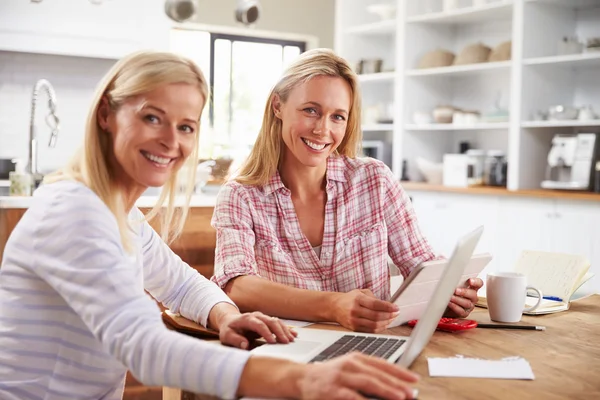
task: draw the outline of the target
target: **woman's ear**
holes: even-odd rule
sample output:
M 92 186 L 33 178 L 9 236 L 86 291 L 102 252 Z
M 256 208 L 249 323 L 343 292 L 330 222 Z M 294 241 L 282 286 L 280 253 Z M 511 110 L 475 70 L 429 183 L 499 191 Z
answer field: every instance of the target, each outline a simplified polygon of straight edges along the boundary
M 101 129 L 106 132 L 110 132 L 109 125 L 109 117 L 111 112 L 111 108 L 107 99 L 106 96 L 103 96 L 98 107 L 97 116 L 97 122 Z
M 281 100 L 278 94 L 274 94 L 273 97 L 272 103 L 272 107 L 274 114 L 276 118 L 281 119 L 281 107 L 282 105 Z

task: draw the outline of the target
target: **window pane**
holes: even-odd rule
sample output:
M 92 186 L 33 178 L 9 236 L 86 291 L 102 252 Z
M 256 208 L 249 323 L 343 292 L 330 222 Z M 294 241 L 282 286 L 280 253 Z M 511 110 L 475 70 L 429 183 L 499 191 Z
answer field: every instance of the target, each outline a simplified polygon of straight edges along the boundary
M 231 123 L 230 104 L 231 80 L 231 41 L 224 39 L 216 39 L 215 44 L 214 77 L 214 94 L 214 142 L 218 144 L 229 144 L 229 135 Z
M 283 67 L 285 68 L 296 58 L 300 55 L 300 48 L 296 46 L 285 46 L 283 52 Z
M 232 92 L 232 105 L 233 111 L 230 135 L 232 144 L 237 144 L 249 146 L 253 145 L 260 128 L 265 105 L 270 91 L 282 72 L 282 46 L 270 44 L 235 41 L 233 45 Z

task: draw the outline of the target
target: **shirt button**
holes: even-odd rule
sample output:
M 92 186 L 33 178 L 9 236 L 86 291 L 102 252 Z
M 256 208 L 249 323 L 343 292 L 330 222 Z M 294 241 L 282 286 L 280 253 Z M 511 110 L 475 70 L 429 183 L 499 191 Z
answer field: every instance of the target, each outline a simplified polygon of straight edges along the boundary
M 324 255 L 326 256 L 330 256 L 330 253 L 329 252 L 325 252 Z

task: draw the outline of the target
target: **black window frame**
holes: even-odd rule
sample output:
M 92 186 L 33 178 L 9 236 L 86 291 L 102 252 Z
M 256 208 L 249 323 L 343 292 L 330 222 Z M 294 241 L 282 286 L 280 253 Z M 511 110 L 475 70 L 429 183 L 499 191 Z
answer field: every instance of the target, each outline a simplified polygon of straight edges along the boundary
M 215 74 L 214 70 L 215 62 L 215 40 L 222 39 L 228 40 L 232 42 L 231 51 L 233 50 L 233 41 L 243 42 L 258 43 L 279 45 L 283 47 L 288 46 L 295 46 L 300 48 L 300 53 L 306 52 L 307 42 L 272 38 L 268 38 L 218 33 L 208 32 L 210 35 L 210 73 L 209 84 L 210 90 L 209 113 L 209 125 L 214 128 L 214 78 Z M 229 95 L 229 119 L 232 115 L 232 100 L 233 96 Z M 230 90 L 234 90 L 231 84 L 232 71 L 230 66 Z M 233 58 L 233 54 L 230 54 L 230 63 Z

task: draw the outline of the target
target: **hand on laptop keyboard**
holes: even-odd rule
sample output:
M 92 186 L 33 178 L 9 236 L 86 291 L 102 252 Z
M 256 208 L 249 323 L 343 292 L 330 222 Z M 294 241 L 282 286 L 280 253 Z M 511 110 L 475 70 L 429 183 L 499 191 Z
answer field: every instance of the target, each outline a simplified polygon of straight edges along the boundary
M 418 381 L 418 376 L 405 368 L 387 362 L 381 359 L 358 353 L 352 353 L 329 361 L 309 364 L 307 372 L 300 384 L 301 398 L 312 399 L 327 399 L 350 398 L 359 393 L 366 397 L 371 396 L 385 400 L 413 399 L 413 390 L 409 384 Z

